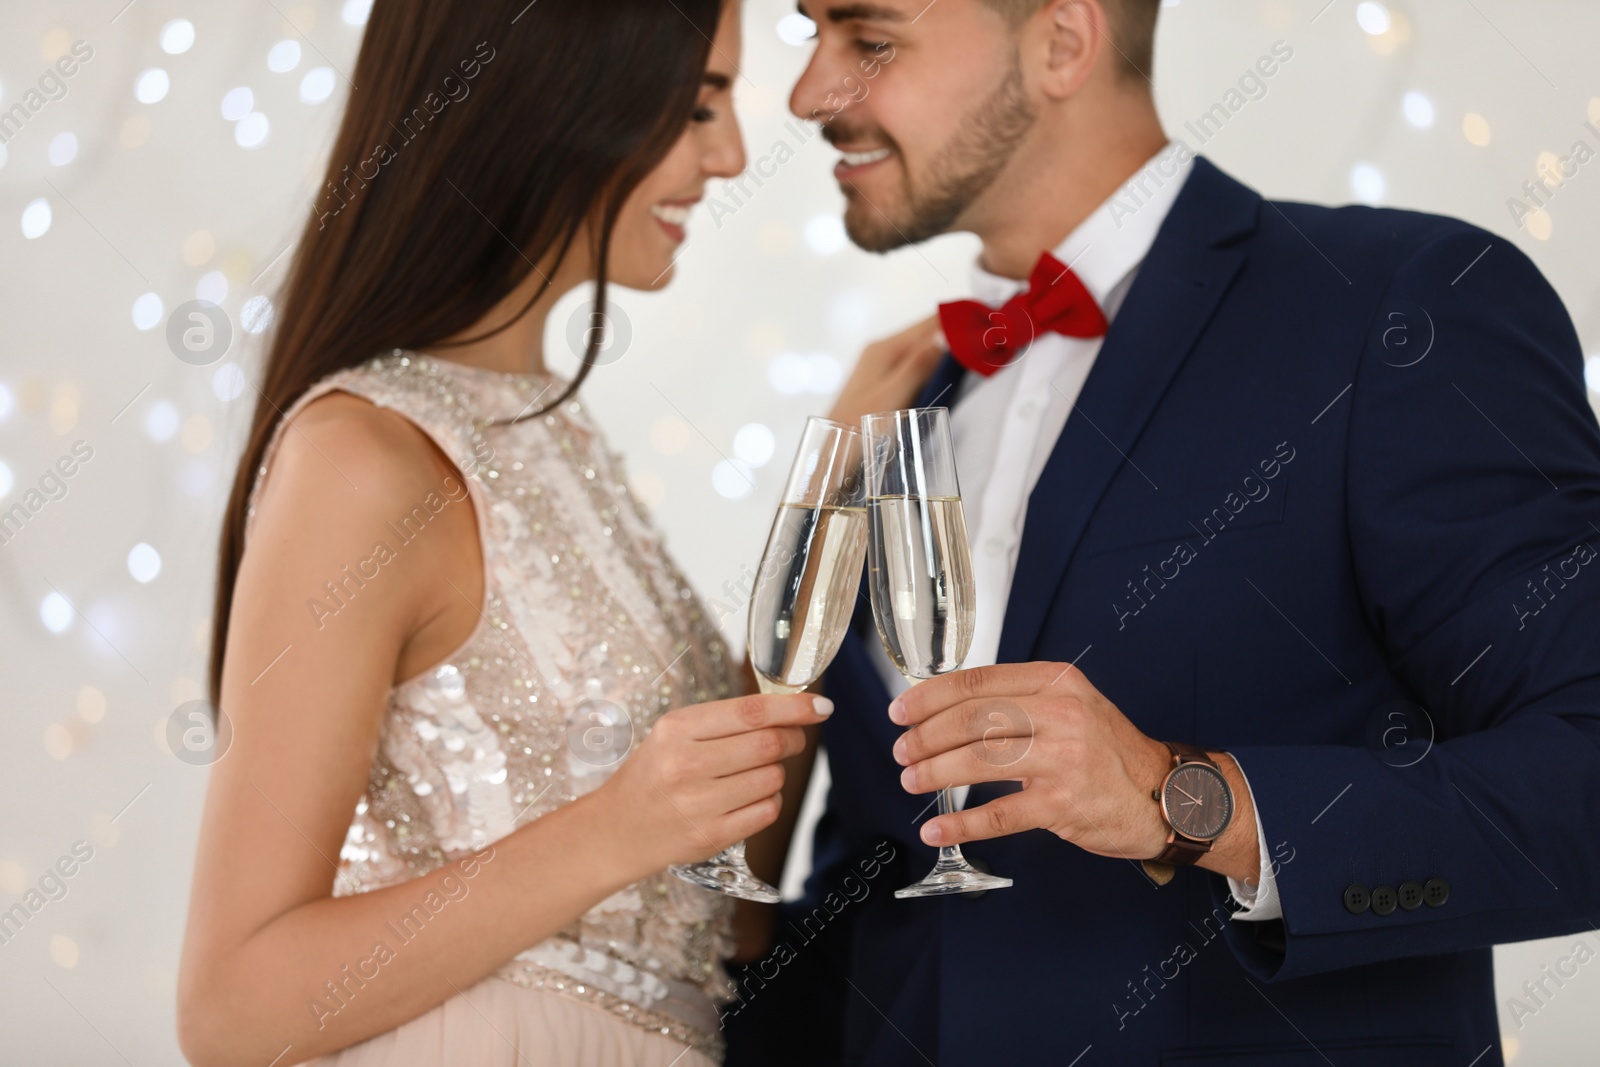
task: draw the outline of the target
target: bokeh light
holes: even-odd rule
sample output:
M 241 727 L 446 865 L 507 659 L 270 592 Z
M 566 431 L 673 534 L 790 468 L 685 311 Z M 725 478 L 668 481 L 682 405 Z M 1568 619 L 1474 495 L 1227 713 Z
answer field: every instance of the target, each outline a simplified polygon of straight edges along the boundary
M 27 203 L 21 214 L 20 225 L 23 236 L 28 239 L 35 239 L 45 234 L 50 229 L 53 218 L 52 209 L 47 199 L 37 198 Z
M 162 50 L 168 54 L 175 55 L 187 52 L 195 42 L 195 29 L 193 23 L 186 19 L 180 18 L 167 22 L 161 32 L 160 41 Z
M 64 633 L 70 626 L 73 618 L 73 610 L 67 599 L 58 592 L 52 591 L 42 599 L 39 610 L 41 622 L 49 632 L 56 634 Z
M 806 16 L 797 12 L 784 15 L 776 25 L 776 31 L 779 38 L 787 44 L 794 46 L 804 45 L 810 41 L 816 32 L 816 23 Z
M 1392 24 L 1391 16 L 1386 6 L 1373 0 L 1366 0 L 1356 6 L 1355 15 L 1358 25 L 1368 34 L 1378 36 L 1388 32 Z
M 132 306 L 132 320 L 136 330 L 145 331 L 152 329 L 161 322 L 165 311 L 163 303 L 159 295 L 153 292 L 149 292 L 137 297 Z
M 1402 103 L 1402 110 L 1407 121 L 1417 128 L 1431 128 L 1435 121 L 1435 108 L 1430 98 L 1420 92 L 1413 91 L 1405 94 Z
M 161 400 L 153 404 L 147 410 L 144 422 L 144 428 L 147 436 L 153 441 L 164 442 L 172 439 L 178 431 L 182 419 L 176 406 L 169 401 Z
M 135 83 L 135 97 L 140 103 L 153 104 L 161 101 L 167 96 L 170 88 L 170 80 L 166 71 L 160 68 L 150 68 L 140 74 Z
M 291 39 L 284 39 L 275 44 L 269 51 L 267 59 L 268 69 L 274 73 L 287 73 L 299 65 L 302 55 L 302 49 L 298 41 Z
M 251 112 L 254 106 L 254 93 L 248 86 L 239 86 L 230 90 L 223 96 L 220 107 L 222 117 L 227 121 L 236 122 Z
M 319 104 L 325 101 L 331 96 L 336 84 L 334 71 L 329 67 L 321 66 L 310 69 L 303 77 L 299 87 L 299 98 L 302 103 L 311 104 Z
M 712 470 L 711 480 L 714 490 L 721 496 L 730 500 L 737 500 L 748 496 L 753 490 L 753 472 L 749 465 L 737 459 L 719 461 Z
M 235 141 L 241 148 L 252 149 L 257 148 L 266 142 L 270 132 L 270 124 L 267 116 L 259 112 L 252 112 L 241 118 L 235 127 Z
M 241 368 L 234 363 L 223 363 L 214 373 L 212 379 L 212 390 L 217 399 L 225 402 L 233 400 L 242 394 L 247 384 L 247 380 Z
M 52 166 L 65 166 L 74 160 L 78 153 L 78 142 L 75 134 L 69 131 L 63 131 L 52 138 L 48 146 L 47 157 Z
M 130 575 L 139 583 L 146 584 L 152 581 L 160 574 L 162 563 L 159 552 L 148 543 L 140 542 L 131 549 L 127 557 L 127 565 Z
M 750 423 L 741 427 L 734 436 L 733 447 L 735 457 L 752 468 L 759 468 L 771 460 L 775 452 L 776 440 L 773 431 L 762 423 Z
M 1352 168 L 1350 179 L 1351 190 L 1358 200 L 1364 203 L 1374 205 L 1381 203 L 1386 193 L 1386 180 L 1381 170 L 1372 163 L 1359 163 Z

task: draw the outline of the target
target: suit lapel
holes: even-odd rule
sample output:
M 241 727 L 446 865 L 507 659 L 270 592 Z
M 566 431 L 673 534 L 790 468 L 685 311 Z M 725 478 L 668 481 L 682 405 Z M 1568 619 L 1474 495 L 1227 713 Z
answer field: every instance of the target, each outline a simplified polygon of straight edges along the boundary
M 1113 479 L 1123 472 L 1143 430 L 1239 271 L 1244 254 L 1222 245 L 1253 229 L 1262 199 L 1200 157 L 1162 227 L 1106 337 L 1093 369 L 1029 499 L 1016 570 L 1002 631 L 998 662 L 1023 662 L 1034 656 L 1036 641 L 1079 540 Z

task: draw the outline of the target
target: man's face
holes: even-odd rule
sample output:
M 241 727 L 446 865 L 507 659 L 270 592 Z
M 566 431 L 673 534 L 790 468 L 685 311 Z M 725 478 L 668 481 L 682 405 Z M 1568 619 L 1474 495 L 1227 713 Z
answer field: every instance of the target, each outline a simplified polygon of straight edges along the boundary
M 790 108 L 797 116 L 821 122 L 824 137 L 843 154 L 834 172 L 847 201 L 845 224 L 852 241 L 866 250 L 881 252 L 971 225 L 984 196 L 1033 126 L 1034 114 L 1026 96 L 1014 31 L 997 12 L 976 0 L 800 0 L 798 8 L 817 24 L 816 51 L 791 95 Z

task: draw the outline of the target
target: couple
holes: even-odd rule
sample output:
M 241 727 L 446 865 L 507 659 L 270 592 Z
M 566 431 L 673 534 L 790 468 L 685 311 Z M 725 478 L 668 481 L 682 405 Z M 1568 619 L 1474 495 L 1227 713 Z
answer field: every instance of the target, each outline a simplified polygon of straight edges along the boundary
M 345 207 L 308 227 L 298 249 L 223 529 L 211 695 L 236 732 L 208 792 L 180 983 L 180 1039 L 195 1064 L 815 1064 L 1499 1064 L 1490 945 L 1587 929 L 1600 914 L 1600 577 L 1600 443 L 1571 320 L 1535 268 L 1508 243 L 1448 218 L 1270 203 L 1162 134 L 1147 77 L 1159 0 L 802 0 L 818 39 L 790 107 L 826 122 L 853 241 L 878 252 L 959 229 L 982 238 L 975 296 L 863 354 L 832 417 L 917 404 L 951 406 L 980 596 L 971 668 L 905 691 L 859 612 L 819 695 L 759 696 L 660 543 L 575 392 L 599 352 L 567 383 L 545 371 L 540 352 L 549 308 L 576 285 L 662 288 L 704 183 L 746 164 L 730 101 L 741 49 L 738 0 L 545 0 L 375 4 L 328 176 Z M 834 776 L 804 902 L 773 909 L 714 896 L 666 873 L 747 836 L 754 871 L 776 881 L 820 734 Z M 487 40 L 498 57 L 463 98 L 362 182 L 341 169 L 391 139 L 390 124 Z M 926 871 L 936 845 L 955 843 L 1014 886 L 980 895 L 897 902 L 890 892 Z M 608 755 L 569 741 L 597 722 L 621 735 Z M 926 815 L 939 786 L 964 794 L 951 815 Z

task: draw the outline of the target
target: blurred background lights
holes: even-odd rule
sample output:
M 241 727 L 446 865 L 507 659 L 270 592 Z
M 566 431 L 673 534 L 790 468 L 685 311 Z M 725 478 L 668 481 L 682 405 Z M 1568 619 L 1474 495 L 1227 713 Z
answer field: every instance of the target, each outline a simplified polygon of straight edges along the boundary
M 1479 147 L 1487 146 L 1491 139 L 1491 131 L 1489 123 L 1482 115 L 1469 112 L 1464 117 L 1462 126 L 1463 134 L 1469 143 Z
M 20 223 L 22 235 L 28 239 L 35 239 L 45 234 L 50 229 L 52 221 L 52 211 L 48 200 L 40 197 L 28 202 L 21 214 Z
M 160 42 L 162 50 L 168 54 L 175 55 L 187 52 L 193 45 L 195 38 L 195 27 L 189 20 L 180 18 L 167 22 L 161 31 Z
M 159 102 L 167 96 L 170 86 L 170 81 L 167 72 L 160 68 L 150 68 L 139 75 L 135 84 L 135 96 L 140 103 L 151 104 Z
M 132 307 L 132 320 L 137 330 L 144 331 L 150 330 L 161 322 L 164 314 L 163 302 L 156 293 L 150 292 L 137 297 Z
M 1386 5 L 1370 0 L 1357 4 L 1355 15 L 1359 26 L 1368 34 L 1378 36 L 1387 32 L 1391 26 L 1391 17 Z
M 316 104 L 326 101 L 331 95 L 335 86 L 335 77 L 332 68 L 325 66 L 311 68 L 303 77 L 299 87 L 299 98 L 302 103 Z
M 1386 192 L 1386 183 L 1383 173 L 1372 163 L 1360 163 L 1351 168 L 1350 183 L 1353 194 L 1364 203 L 1376 205 L 1382 201 Z
M 222 117 L 226 120 L 232 122 L 237 122 L 251 112 L 254 106 L 254 97 L 253 92 L 248 86 L 240 86 L 230 90 L 223 96 L 220 109 Z
M 75 941 L 64 935 L 56 934 L 51 937 L 49 944 L 49 949 L 52 960 L 64 969 L 73 969 L 79 961 L 79 950 Z
M 266 116 L 259 112 L 252 112 L 240 119 L 235 127 L 235 141 L 241 148 L 254 149 L 265 143 L 270 132 L 270 123 Z
M 245 376 L 240 367 L 232 363 L 225 363 L 214 372 L 212 379 L 212 391 L 218 400 L 226 402 L 235 399 L 242 394 L 247 383 Z
M 769 427 L 760 423 L 750 423 L 741 427 L 734 436 L 733 449 L 736 458 L 753 468 L 760 468 L 772 459 L 776 445 L 775 435 Z
M 41 622 L 49 632 L 57 634 L 63 633 L 70 627 L 73 611 L 69 602 L 60 593 L 53 591 L 42 599 L 39 610 Z
M 4 167 L 8 154 L 7 150 L 3 144 L 0 144 L 0 168 Z
M 808 42 L 816 32 L 816 26 L 813 20 L 799 13 L 790 13 L 779 20 L 776 26 L 776 31 L 779 38 L 789 45 L 799 46 Z
M 783 395 L 818 394 L 829 394 L 839 387 L 843 379 L 843 369 L 836 357 L 823 353 L 807 355 L 791 353 L 780 353 L 768 364 L 768 381 L 775 391 Z
M 268 53 L 267 62 L 268 69 L 275 73 L 286 73 L 298 67 L 302 54 L 300 43 L 292 39 L 284 39 L 275 44 Z
M 173 438 L 178 431 L 181 420 L 177 407 L 169 401 L 161 400 L 152 405 L 147 411 L 144 422 L 145 432 L 150 439 L 159 442 L 164 442 Z
M 146 584 L 152 581 L 160 574 L 162 563 L 160 555 L 155 548 L 147 543 L 140 542 L 131 549 L 127 558 L 127 564 L 130 575 L 139 583 Z
M 229 290 L 229 286 L 225 275 L 220 271 L 210 271 L 203 275 L 197 283 L 195 291 L 196 299 L 203 300 L 220 305 L 227 297 Z
M 823 255 L 831 255 L 843 249 L 848 242 L 848 237 L 841 217 L 836 214 L 816 215 L 805 223 L 804 238 L 813 251 Z
M 240 309 L 240 320 L 245 332 L 252 334 L 260 334 L 270 327 L 274 318 L 275 310 L 269 298 L 264 295 L 256 295 L 247 300 Z
M 740 459 L 718 461 L 712 472 L 711 480 L 714 490 L 722 497 L 732 500 L 738 500 L 750 494 L 753 488 L 752 468 Z
M 1402 104 L 1403 113 L 1408 122 L 1419 128 L 1431 128 L 1435 120 L 1435 109 L 1430 99 L 1422 93 L 1413 91 L 1405 94 Z
M 74 160 L 78 153 L 78 142 L 75 135 L 68 130 L 58 134 L 50 141 L 47 154 L 50 164 L 57 167 L 66 165 Z
M 362 26 L 368 21 L 373 0 L 345 0 L 341 13 L 341 18 L 347 25 L 356 26 Z
M 1586 381 L 1590 390 L 1600 394 L 1600 354 L 1588 356 L 1586 363 Z
M 15 483 L 12 470 L 4 461 L 0 461 L 0 500 L 5 499 L 10 493 Z
M 5 383 L 0 383 L 0 423 L 4 423 L 11 415 L 15 406 L 15 399 L 12 391 Z

